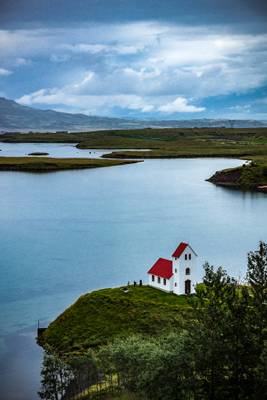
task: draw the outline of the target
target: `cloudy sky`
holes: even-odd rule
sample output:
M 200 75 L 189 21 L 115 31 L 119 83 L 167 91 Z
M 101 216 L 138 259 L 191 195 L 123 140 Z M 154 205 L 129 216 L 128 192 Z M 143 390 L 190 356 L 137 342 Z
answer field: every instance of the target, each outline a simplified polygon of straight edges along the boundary
M 267 119 L 267 3 L 258 0 L 66 0 L 0 0 L 0 95 L 13 99 L 24 105 L 70 112 L 81 112 L 90 115 L 98 115 L 141 118 L 177 119 L 208 118 L 244 118 Z

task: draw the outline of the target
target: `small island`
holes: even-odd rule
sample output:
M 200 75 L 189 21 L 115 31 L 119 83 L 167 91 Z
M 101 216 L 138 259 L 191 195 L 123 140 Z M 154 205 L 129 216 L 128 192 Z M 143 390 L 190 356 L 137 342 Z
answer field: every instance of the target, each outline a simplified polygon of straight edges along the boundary
M 46 152 L 31 152 L 33 153 L 29 153 L 28 156 L 46 156 L 50 154 Z
M 0 157 L 0 171 L 13 171 L 36 172 L 50 172 L 64 170 L 78 169 L 95 168 L 129 164 L 138 162 L 139 161 L 117 160 L 91 159 L 87 158 L 69 158 L 33 157 Z

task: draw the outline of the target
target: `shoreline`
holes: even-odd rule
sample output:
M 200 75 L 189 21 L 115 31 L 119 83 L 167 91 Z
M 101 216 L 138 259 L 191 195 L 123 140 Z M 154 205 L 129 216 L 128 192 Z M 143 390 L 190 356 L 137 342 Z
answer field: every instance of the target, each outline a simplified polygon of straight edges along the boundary
M 267 192 L 267 128 L 169 128 L 159 129 L 153 129 L 107 130 L 85 132 L 55 133 L 50 132 L 44 133 L 39 132 L 22 134 L 23 133 L 7 133 L 0 136 L 0 142 L 17 143 L 68 143 L 80 150 L 97 150 L 104 149 L 111 150 L 93 162 L 88 159 L 84 161 L 70 158 L 63 160 L 48 157 L 35 159 L 11 158 L 9 163 L 4 163 L 5 159 L 0 157 L 0 170 L 11 170 L 35 172 L 44 172 L 71 169 L 91 168 L 125 164 L 142 161 L 146 159 L 219 158 L 235 158 L 252 161 L 249 165 L 240 166 L 230 173 L 226 170 L 218 171 L 206 180 L 214 184 L 239 190 Z
M 116 166 L 137 163 L 142 161 L 140 160 L 128 160 L 110 160 L 87 158 L 63 158 L 41 157 L 31 157 L 0 157 L 0 171 L 6 171 L 37 172 L 53 172 L 65 170 L 80 169 L 85 169 L 105 167 Z

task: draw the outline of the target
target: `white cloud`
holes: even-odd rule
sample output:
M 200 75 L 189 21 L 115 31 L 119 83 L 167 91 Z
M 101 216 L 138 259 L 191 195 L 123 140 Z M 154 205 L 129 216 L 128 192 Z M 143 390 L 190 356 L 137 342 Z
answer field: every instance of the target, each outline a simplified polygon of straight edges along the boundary
M 51 82 L 49 73 L 39 77 L 40 89 L 21 97 L 20 101 L 30 104 L 48 104 L 54 107 L 70 107 L 70 98 L 78 111 L 103 113 L 103 106 L 111 113 L 112 108 L 121 107 L 142 112 L 158 111 L 163 113 L 192 112 L 205 111 L 201 104 L 206 97 L 245 93 L 250 90 L 259 88 L 267 82 L 267 34 L 248 34 L 236 33 L 218 26 L 204 27 L 193 27 L 147 21 L 143 22 L 83 25 L 78 28 L 71 27 L 29 30 L 0 31 L 0 57 L 5 66 L 12 69 L 17 60 L 33 60 L 32 66 L 47 63 L 57 71 L 58 76 L 51 75 Z M 190 103 L 191 98 L 197 99 L 197 106 Z
M 65 44 L 61 46 L 61 49 L 66 51 L 70 51 L 74 53 L 82 53 L 95 54 L 102 53 L 106 52 L 107 53 L 111 52 L 116 53 L 123 55 L 126 55 L 135 54 L 143 49 L 143 47 L 141 46 L 127 45 L 120 45 L 100 44 L 94 43 L 96 44 L 84 43 L 81 43 L 73 45 Z
M 150 112 L 154 109 L 153 105 L 146 102 L 146 100 L 139 96 L 133 95 L 82 95 L 69 93 L 66 88 L 63 89 L 44 89 L 34 92 L 29 95 L 25 95 L 15 101 L 25 105 L 41 104 L 51 106 L 56 104 L 60 105 L 64 105 L 71 108 L 73 112 L 81 112 L 90 115 L 94 114 L 103 115 L 112 115 L 112 111 L 114 107 L 118 107 L 125 109 L 139 111 L 143 113 Z
M 0 76 L 8 76 L 13 73 L 11 72 L 13 71 L 8 70 L 4 68 L 0 68 Z
M 189 112 L 189 113 L 193 112 L 201 112 L 205 110 L 205 108 L 203 107 L 197 107 L 193 105 L 188 104 L 188 100 L 182 97 L 177 97 L 176 99 L 159 107 L 159 111 L 166 113 Z
M 112 108 L 117 107 L 124 108 L 130 110 L 137 110 L 143 113 L 147 113 L 153 111 L 159 111 L 163 113 L 189 113 L 200 112 L 206 109 L 203 107 L 197 107 L 188 103 L 187 99 L 182 97 L 178 97 L 171 101 L 166 102 L 166 96 L 163 96 L 158 99 L 150 97 L 144 97 L 132 94 L 113 94 L 103 95 L 83 94 L 83 88 L 86 87 L 88 92 L 88 86 L 94 80 L 95 74 L 89 70 L 80 82 L 73 83 L 72 85 L 68 85 L 61 88 L 43 89 L 39 90 L 28 95 L 27 94 L 16 100 L 23 105 L 41 104 L 50 105 L 60 105 L 64 104 L 73 108 L 77 107 L 77 112 L 81 110 L 86 113 L 101 113 L 101 110 L 112 112 Z

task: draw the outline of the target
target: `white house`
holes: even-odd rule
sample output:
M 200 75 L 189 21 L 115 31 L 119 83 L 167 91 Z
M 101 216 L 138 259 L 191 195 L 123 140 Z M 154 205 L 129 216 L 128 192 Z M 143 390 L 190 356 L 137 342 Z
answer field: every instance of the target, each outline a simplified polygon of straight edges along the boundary
M 190 245 L 187 243 L 181 242 L 172 255 L 172 260 L 168 260 L 160 257 L 153 266 L 148 270 L 149 280 L 149 285 L 159 289 L 177 294 L 190 294 L 195 292 L 196 278 L 196 265 L 197 255 Z

